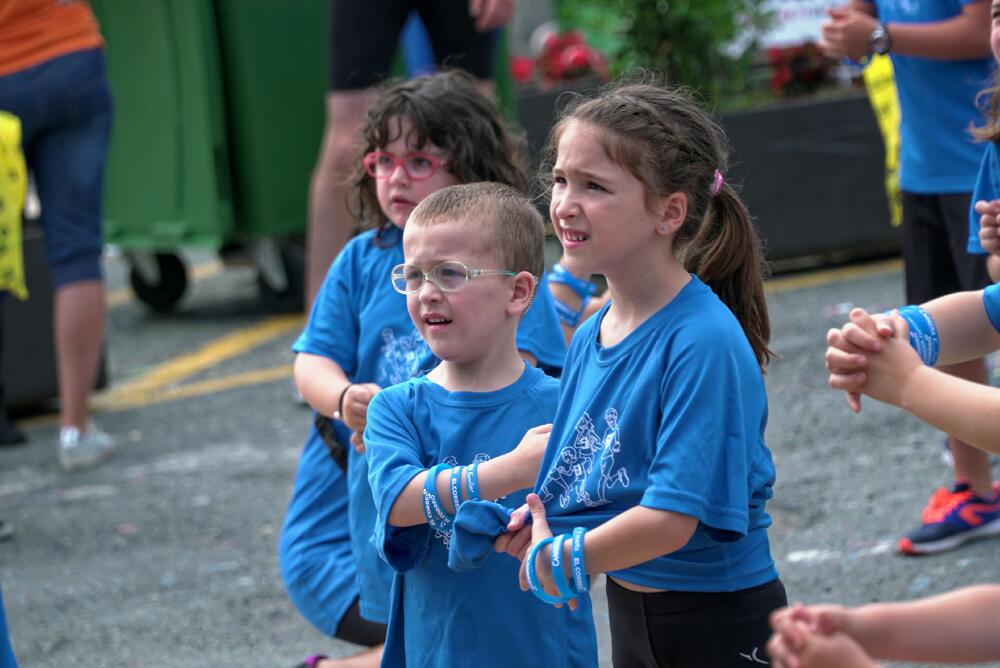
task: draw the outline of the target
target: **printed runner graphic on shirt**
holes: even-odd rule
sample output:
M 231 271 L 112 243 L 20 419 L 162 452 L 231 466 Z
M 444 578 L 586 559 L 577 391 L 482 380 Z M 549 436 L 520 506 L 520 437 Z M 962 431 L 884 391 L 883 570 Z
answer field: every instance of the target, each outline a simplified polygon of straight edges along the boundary
M 560 507 L 565 509 L 573 500 L 588 507 L 596 507 L 611 502 L 607 497 L 608 489 L 617 484 L 627 488 L 630 481 L 627 469 L 623 466 L 615 469 L 615 455 L 621 451 L 619 412 L 614 408 L 609 408 L 604 415 L 606 426 L 603 438 L 599 438 L 592 419 L 585 411 L 575 426 L 576 434 L 572 443 L 561 450 L 539 491 L 540 497 L 544 504 L 557 496 Z
M 413 377 L 422 370 L 422 366 L 432 355 L 429 348 L 415 329 L 410 334 L 397 337 L 394 331 L 389 327 L 382 331 L 383 344 L 380 350 L 382 357 L 378 366 L 376 381 L 381 387 L 388 387 L 405 381 Z

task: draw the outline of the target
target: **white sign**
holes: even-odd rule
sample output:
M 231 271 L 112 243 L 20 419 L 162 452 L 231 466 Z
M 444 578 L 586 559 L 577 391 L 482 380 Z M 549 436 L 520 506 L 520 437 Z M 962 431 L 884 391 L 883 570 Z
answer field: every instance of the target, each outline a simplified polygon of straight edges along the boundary
M 807 42 L 819 41 L 821 24 L 827 19 L 827 7 L 838 4 L 846 4 L 846 0 L 839 2 L 835 0 L 771 0 L 766 5 L 773 13 L 773 27 L 762 36 L 762 43 L 765 48 L 794 46 Z

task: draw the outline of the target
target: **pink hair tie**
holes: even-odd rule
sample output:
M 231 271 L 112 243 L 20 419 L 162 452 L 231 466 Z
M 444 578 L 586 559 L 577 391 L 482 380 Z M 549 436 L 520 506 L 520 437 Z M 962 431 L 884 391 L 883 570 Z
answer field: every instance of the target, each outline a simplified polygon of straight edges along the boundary
M 723 176 L 720 171 L 716 169 L 713 176 L 713 181 L 710 187 L 710 195 L 713 197 L 717 196 L 720 192 L 722 188 L 724 181 Z

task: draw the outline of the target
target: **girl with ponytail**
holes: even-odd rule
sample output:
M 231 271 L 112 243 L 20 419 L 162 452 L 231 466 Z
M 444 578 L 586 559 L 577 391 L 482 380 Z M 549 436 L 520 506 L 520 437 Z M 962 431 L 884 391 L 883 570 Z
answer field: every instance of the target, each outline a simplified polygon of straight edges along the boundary
M 722 131 L 684 90 L 663 86 L 647 72 L 612 84 L 594 98 L 571 101 L 550 135 L 550 159 L 545 170 L 551 189 L 550 215 L 567 258 L 583 271 L 606 276 L 611 301 L 579 327 L 573 336 L 563 373 L 558 410 L 529 506 L 516 511 L 495 546 L 522 559 L 521 587 L 554 604 L 569 603 L 586 592 L 589 574 L 606 573 L 615 666 L 723 666 L 767 663 L 768 614 L 784 605 L 787 598 L 769 550 L 767 503 L 776 474 L 764 437 L 768 411 L 763 372 L 771 356 L 760 244 L 746 208 L 725 180 L 726 142 Z

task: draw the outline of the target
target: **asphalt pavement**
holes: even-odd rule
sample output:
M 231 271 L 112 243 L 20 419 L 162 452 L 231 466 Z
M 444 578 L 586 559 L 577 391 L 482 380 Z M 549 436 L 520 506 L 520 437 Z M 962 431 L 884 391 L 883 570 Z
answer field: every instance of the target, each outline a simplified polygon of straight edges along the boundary
M 346 654 L 353 647 L 324 637 L 300 617 L 284 593 L 276 557 L 276 544 L 299 453 L 311 420 L 308 411 L 292 402 L 290 346 L 301 325 L 301 318 L 273 317 L 260 310 L 250 270 L 223 270 L 208 258 L 198 257 L 197 279 L 176 314 L 155 316 L 124 291 L 122 262 L 111 256 L 107 266 L 112 295 L 108 339 L 112 387 L 95 399 L 99 423 L 123 444 L 116 457 L 93 470 L 64 474 L 56 464 L 56 422 L 52 415 L 27 416 L 20 422 L 31 438 L 28 446 L 0 449 L 0 516 L 16 525 L 14 537 L 0 544 L 0 573 L 15 652 L 24 668 L 56 666 L 195 667 L 237 666 L 291 667 L 309 653 Z M 919 597 L 978 582 L 1000 582 L 1000 541 L 982 541 L 945 555 L 917 558 L 898 557 L 893 548 L 900 533 L 914 526 L 928 495 L 951 475 L 941 460 L 942 436 L 899 410 L 867 401 L 860 417 L 850 412 L 841 396 L 828 389 L 822 361 L 825 330 L 843 320 L 850 304 L 885 310 L 902 300 L 901 269 L 897 260 L 775 279 L 769 284 L 774 348 L 779 354 L 767 374 L 770 408 L 768 439 L 780 476 L 771 502 L 773 551 L 791 598 L 809 602 L 834 601 L 848 604 Z M 604 666 L 608 664 L 604 595 L 595 595 Z

